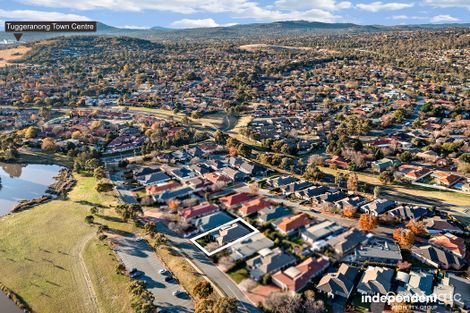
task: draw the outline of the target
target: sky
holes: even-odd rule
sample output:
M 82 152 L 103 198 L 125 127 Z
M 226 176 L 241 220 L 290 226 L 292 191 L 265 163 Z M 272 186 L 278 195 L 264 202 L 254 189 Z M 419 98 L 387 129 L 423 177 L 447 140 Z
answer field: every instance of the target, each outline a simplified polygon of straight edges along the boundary
M 227 26 L 241 24 L 293 20 L 301 20 L 325 22 L 345 22 L 366 25 L 378 24 L 387 25 L 438 23 L 470 23 L 470 0 L 296 0 L 0 0 L 0 22 L 20 20 L 38 21 L 81 20 L 99 21 L 112 26 L 132 28 L 146 28 L 157 26 L 172 28 L 185 28 Z

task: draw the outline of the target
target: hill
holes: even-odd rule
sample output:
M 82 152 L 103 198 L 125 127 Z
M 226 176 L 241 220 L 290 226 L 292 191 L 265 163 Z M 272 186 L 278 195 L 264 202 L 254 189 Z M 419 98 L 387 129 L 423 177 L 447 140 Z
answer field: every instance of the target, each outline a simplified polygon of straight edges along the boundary
M 328 23 L 301 21 L 284 21 L 267 23 L 242 24 L 225 27 L 182 29 L 172 29 L 156 26 L 149 29 L 135 29 L 119 28 L 107 25 L 102 23 L 98 23 L 95 35 L 106 36 L 125 36 L 151 40 L 205 40 L 212 39 L 216 40 L 227 39 L 237 39 L 278 38 L 284 36 L 325 35 L 381 32 L 386 31 L 398 31 L 402 30 L 406 31 L 422 29 L 430 29 L 454 27 L 470 27 L 470 24 L 434 24 L 412 25 L 389 26 L 375 25 L 359 25 L 351 23 Z M 25 33 L 21 41 L 28 42 L 61 36 L 82 35 L 93 35 L 93 33 Z M 9 33 L 0 33 L 0 42 L 14 43 L 13 34 Z

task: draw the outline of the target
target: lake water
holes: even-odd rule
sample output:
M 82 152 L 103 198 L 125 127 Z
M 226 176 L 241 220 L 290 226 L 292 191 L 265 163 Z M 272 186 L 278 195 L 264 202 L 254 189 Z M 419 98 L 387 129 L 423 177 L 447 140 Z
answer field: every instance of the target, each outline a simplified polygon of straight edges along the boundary
M 20 313 L 22 312 L 7 296 L 0 291 L 0 312 L 5 313 Z
M 40 197 L 44 195 L 49 186 L 54 182 L 54 178 L 62 167 L 57 165 L 31 164 L 17 164 L 1 163 L 0 161 L 0 176 L 1 180 L 0 199 L 0 217 L 10 212 L 17 204 L 21 200 L 29 200 Z

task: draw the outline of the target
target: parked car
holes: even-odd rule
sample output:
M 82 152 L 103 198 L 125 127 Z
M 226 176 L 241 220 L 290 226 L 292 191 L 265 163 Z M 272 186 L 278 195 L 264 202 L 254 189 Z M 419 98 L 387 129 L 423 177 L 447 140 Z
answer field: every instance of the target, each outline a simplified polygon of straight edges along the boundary
M 133 268 L 129 273 L 130 278 L 134 279 L 139 277 L 143 275 L 145 273 L 141 271 L 140 271 L 135 268 Z
M 180 290 L 176 290 L 172 293 L 174 297 L 175 296 L 178 296 L 183 294 L 184 292 Z

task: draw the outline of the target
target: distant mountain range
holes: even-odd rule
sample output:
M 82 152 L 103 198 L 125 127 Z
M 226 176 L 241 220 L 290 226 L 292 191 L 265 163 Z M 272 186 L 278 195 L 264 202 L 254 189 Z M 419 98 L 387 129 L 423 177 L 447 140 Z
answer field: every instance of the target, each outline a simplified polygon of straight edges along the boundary
M 349 23 L 328 23 L 301 21 L 283 21 L 268 23 L 242 24 L 224 27 L 185 29 L 172 29 L 161 27 L 153 27 L 149 29 L 133 29 L 113 27 L 102 23 L 97 23 L 97 33 L 24 33 L 22 40 L 27 42 L 60 36 L 81 35 L 129 36 L 142 39 L 155 40 L 169 40 L 176 39 L 180 40 L 225 39 L 253 39 L 265 37 L 278 37 L 289 35 L 344 34 L 363 33 L 404 30 L 431 29 L 454 27 L 459 27 L 470 28 L 470 24 L 431 24 L 390 26 L 376 25 L 360 25 Z M 0 43 L 10 42 L 14 40 L 13 33 L 3 33 L 0 33 Z

